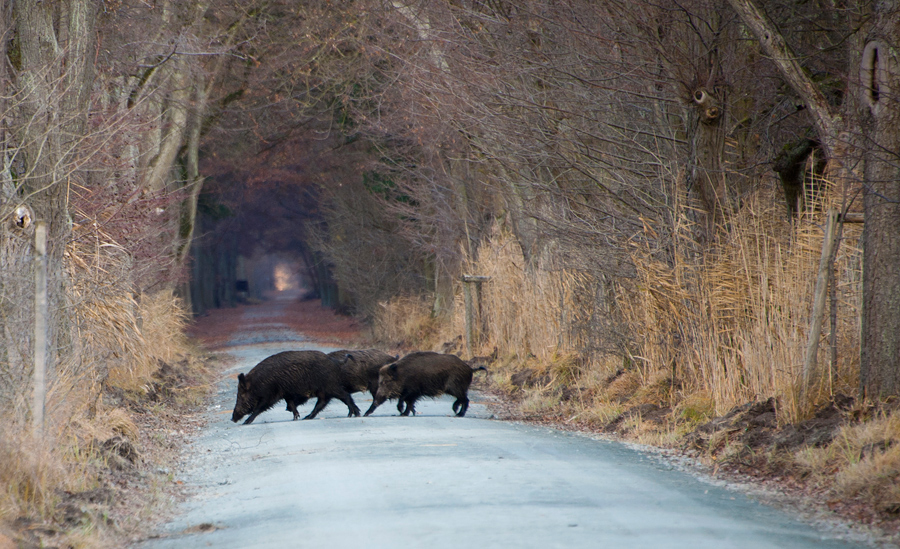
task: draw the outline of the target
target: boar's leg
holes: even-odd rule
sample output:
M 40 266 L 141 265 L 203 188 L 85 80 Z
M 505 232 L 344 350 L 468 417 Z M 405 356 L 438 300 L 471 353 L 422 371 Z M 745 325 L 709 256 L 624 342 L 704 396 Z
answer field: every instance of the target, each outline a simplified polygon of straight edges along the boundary
M 265 411 L 265 408 L 256 408 L 251 414 L 244 422 L 243 425 L 247 425 L 251 423 L 256 417 L 264 411 Z
M 405 401 L 405 409 L 401 412 L 401 416 L 409 416 L 410 414 L 415 415 L 416 413 L 414 405 L 420 395 L 414 394 L 409 395 L 401 395 L 400 399 L 401 403 Z M 399 404 L 398 407 L 399 410 Z
M 296 412 L 295 408 L 304 404 L 308 401 L 308 397 L 297 395 L 289 395 L 285 397 L 286 403 L 287 401 L 286 411 L 290 411 L 295 412 L 295 419 L 299 418 L 299 414 Z M 293 401 L 294 409 L 293 411 L 291 407 L 291 403 L 289 399 Z
M 307 416 L 302 419 L 306 420 L 313 419 L 316 415 L 326 407 L 330 401 L 332 397 L 323 394 L 319 394 L 315 405 L 312 411 Z
M 348 417 L 360 417 L 360 410 L 353 400 L 351 395 L 345 392 L 345 393 L 337 397 L 348 406 Z
M 469 399 L 465 396 L 457 398 L 452 407 L 454 411 L 458 417 L 463 417 L 467 410 L 469 403 Z
M 291 397 L 287 397 L 286 399 L 287 406 L 287 410 L 292 412 L 293 416 L 293 420 L 295 421 L 299 419 L 300 415 L 297 409 L 295 400 Z
M 386 398 L 377 395 L 377 392 L 374 397 L 371 405 L 369 408 L 364 414 L 366 417 L 373 413 L 375 409 L 386 401 Z

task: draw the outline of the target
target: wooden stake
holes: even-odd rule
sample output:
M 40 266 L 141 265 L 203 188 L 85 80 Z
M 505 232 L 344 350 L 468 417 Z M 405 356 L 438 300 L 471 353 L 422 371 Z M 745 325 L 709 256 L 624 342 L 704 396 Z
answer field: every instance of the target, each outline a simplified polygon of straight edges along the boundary
M 465 310 L 466 338 L 466 343 L 470 358 L 475 352 L 475 347 L 480 341 L 481 336 L 484 331 L 482 309 L 482 296 L 481 287 L 482 283 L 487 281 L 491 277 L 468 275 L 462 276 L 464 294 Z M 474 297 L 472 294 L 472 286 L 474 286 Z
M 835 237 L 838 218 L 838 212 L 834 210 L 828 210 L 822 251 L 814 293 L 814 299 L 808 335 L 808 341 L 805 360 L 803 365 L 802 374 L 801 398 L 805 401 L 816 365 L 817 354 L 823 319 L 830 273 L 836 241 Z
M 47 224 L 43 221 L 37 221 L 35 228 L 34 262 L 35 266 L 34 336 L 34 357 L 32 417 L 34 432 L 39 435 L 43 434 L 46 388 L 46 364 L 49 353 L 48 346 L 48 335 L 47 331 L 49 311 L 47 289 Z

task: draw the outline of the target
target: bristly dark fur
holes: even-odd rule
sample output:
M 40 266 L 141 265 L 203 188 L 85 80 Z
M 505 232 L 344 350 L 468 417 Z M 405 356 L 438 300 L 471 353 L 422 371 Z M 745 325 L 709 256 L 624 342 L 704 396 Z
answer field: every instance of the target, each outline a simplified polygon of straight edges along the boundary
M 350 393 L 367 391 L 373 396 L 377 393 L 380 367 L 398 360 L 398 356 L 392 356 L 376 349 L 366 349 L 351 351 L 339 351 L 335 353 L 344 353 L 345 361 L 341 363 L 341 379 L 345 388 Z
M 339 366 L 320 351 L 307 350 L 303 351 L 287 351 L 270 356 L 259 363 L 248 374 L 239 373 L 237 398 L 231 421 L 236 422 L 249 414 L 244 424 L 249 424 L 261 413 L 271 408 L 280 400 L 285 399 L 296 421 L 299 417 L 295 403 L 301 404 L 313 396 L 318 399 L 314 408 L 304 419 L 312 419 L 327 405 L 332 398 L 338 398 L 347 405 L 351 415 L 359 415 L 360 411 L 341 383 Z
M 482 366 L 474 369 L 455 355 L 432 352 L 419 351 L 407 355 L 395 363 L 383 366 L 379 372 L 379 386 L 371 407 L 364 414 L 369 415 L 386 400 L 398 398 L 398 410 L 404 417 L 415 413 L 414 403 L 421 397 L 435 397 L 445 393 L 457 398 L 452 407 L 457 416 L 461 417 L 465 415 L 469 402 L 467 392 L 473 378 L 474 371 L 487 369 Z
M 376 349 L 352 350 L 343 349 L 328 353 L 327 356 L 339 367 L 340 381 L 343 388 L 350 394 L 367 391 L 374 396 L 377 390 L 379 369 L 384 365 L 393 362 L 399 358 Z M 306 399 L 301 397 L 297 399 L 291 398 L 295 407 L 304 404 Z M 287 411 L 291 409 L 292 402 L 287 397 Z

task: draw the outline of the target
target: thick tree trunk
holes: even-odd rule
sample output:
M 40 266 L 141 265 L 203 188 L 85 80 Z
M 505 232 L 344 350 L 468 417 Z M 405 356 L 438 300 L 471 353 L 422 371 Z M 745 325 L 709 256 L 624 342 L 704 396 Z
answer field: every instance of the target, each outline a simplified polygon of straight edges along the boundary
M 876 2 L 872 26 L 863 53 L 860 75 L 862 100 L 861 121 L 865 152 L 864 204 L 865 208 L 865 227 L 863 235 L 863 303 L 860 382 L 862 395 L 874 398 L 900 395 L 900 230 L 900 102 L 900 56 L 898 52 L 900 33 L 900 1 L 891 0 Z
M 71 234 L 68 212 L 68 183 L 78 175 L 75 163 L 85 133 L 87 110 L 93 80 L 91 51 L 95 43 L 95 22 L 97 3 L 86 0 L 71 0 L 64 2 L 43 2 L 39 0 L 21 0 L 14 3 L 15 29 L 19 55 L 19 64 L 15 83 L 22 101 L 6 112 L 20 130 L 15 136 L 20 162 L 16 167 L 15 198 L 31 206 L 36 220 L 46 221 L 49 228 L 47 256 L 49 310 L 48 340 L 50 349 L 48 374 L 52 377 L 54 364 L 62 353 L 71 352 L 68 330 L 71 320 L 66 300 L 68 286 L 63 255 Z M 30 240 L 2 239 L 4 265 L 0 271 L 4 293 L 15 296 L 18 303 L 26 303 L 22 298 L 34 291 L 32 278 L 19 271 L 6 270 L 6 265 L 28 266 L 33 252 Z M 30 329 L 30 325 L 13 325 L 4 317 L 2 331 L 6 336 Z M 22 338 L 5 337 L 0 345 L 20 344 Z M 22 314 L 29 317 L 33 314 L 33 306 L 25 305 Z M 19 353 L 33 353 L 33 349 L 18 349 Z
M 185 168 L 187 179 L 184 190 L 185 194 L 180 203 L 179 216 L 179 222 L 175 238 L 175 269 L 182 269 L 188 259 L 196 225 L 198 199 L 202 189 L 203 179 L 200 175 L 199 168 L 199 152 L 201 132 L 201 117 L 202 107 L 198 107 L 199 112 L 195 112 L 188 134 L 185 163 Z M 190 283 L 186 280 L 181 286 L 179 292 L 189 313 L 192 306 L 190 296 Z
M 696 112 L 697 125 L 692 140 L 692 183 L 703 206 L 705 219 L 704 230 L 707 238 L 711 239 L 726 210 L 727 201 L 723 163 L 725 139 L 725 131 L 722 123 L 723 114 L 720 102 L 711 92 L 699 87 L 692 96 Z
M 187 60 L 183 57 L 175 57 L 166 67 L 171 89 L 163 111 L 165 132 L 161 137 L 156 153 L 150 164 L 149 169 L 142 186 L 152 193 L 160 193 L 165 191 L 173 180 L 173 174 L 178 154 L 185 142 L 191 97 L 192 90 L 190 68 Z

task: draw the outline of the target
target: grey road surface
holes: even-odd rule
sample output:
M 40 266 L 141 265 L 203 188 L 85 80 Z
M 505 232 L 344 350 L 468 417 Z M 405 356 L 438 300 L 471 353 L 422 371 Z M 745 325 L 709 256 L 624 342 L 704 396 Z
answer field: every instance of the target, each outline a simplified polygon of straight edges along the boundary
M 398 417 L 394 401 L 386 403 L 368 418 L 348 418 L 345 404 L 334 400 L 316 420 L 296 421 L 281 405 L 263 414 L 247 427 L 229 421 L 236 390 L 235 374 L 248 370 L 266 356 L 282 350 L 304 348 L 334 350 L 296 341 L 284 344 L 248 345 L 231 349 L 238 364 L 224 376 L 209 414 L 210 424 L 185 451 L 187 463 L 179 478 L 194 488 L 192 496 L 178 508 L 176 518 L 140 547 L 147 549 L 208 547 L 223 548 L 289 547 L 346 548 L 504 548 L 834 548 L 858 547 L 736 492 L 701 481 L 658 458 L 616 443 L 559 431 L 494 420 L 475 394 L 466 418 L 452 417 L 451 398 L 421 401 L 416 417 Z M 364 411 L 369 404 L 369 394 L 355 394 L 355 400 Z

